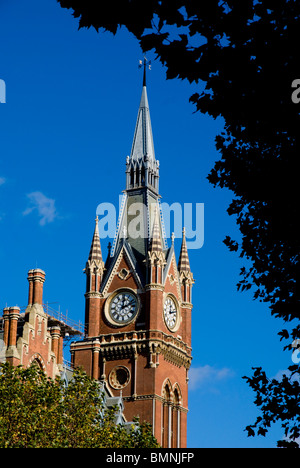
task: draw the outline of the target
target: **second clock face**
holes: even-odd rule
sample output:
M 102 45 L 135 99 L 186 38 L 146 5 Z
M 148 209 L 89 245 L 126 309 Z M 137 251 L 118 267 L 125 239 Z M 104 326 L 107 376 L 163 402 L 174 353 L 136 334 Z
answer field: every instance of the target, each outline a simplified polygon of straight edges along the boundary
M 176 305 L 174 301 L 171 297 L 167 297 L 164 304 L 164 317 L 167 327 L 172 330 L 176 327 L 178 317 L 178 313 Z
M 138 311 L 138 305 L 136 296 L 132 292 L 123 291 L 115 295 L 110 304 L 109 312 L 112 319 L 116 322 L 121 324 L 125 324 L 132 321 L 135 317 Z

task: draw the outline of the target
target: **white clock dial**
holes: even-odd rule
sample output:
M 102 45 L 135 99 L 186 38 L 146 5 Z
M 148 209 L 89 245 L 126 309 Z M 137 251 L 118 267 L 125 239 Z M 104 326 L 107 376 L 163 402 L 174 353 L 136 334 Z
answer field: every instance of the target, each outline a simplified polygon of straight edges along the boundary
M 138 310 L 136 297 L 132 292 L 123 291 L 115 295 L 110 304 L 109 312 L 112 319 L 117 323 L 124 324 L 133 320 L 136 315 Z
M 164 317 L 166 324 L 169 329 L 174 329 L 176 326 L 178 318 L 178 313 L 176 305 L 174 301 L 171 297 L 167 297 L 164 304 Z

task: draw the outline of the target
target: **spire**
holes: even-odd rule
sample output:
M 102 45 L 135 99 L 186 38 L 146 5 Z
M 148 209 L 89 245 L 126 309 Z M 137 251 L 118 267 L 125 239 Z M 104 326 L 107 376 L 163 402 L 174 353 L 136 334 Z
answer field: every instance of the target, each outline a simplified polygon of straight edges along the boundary
M 155 155 L 152 130 L 146 84 L 146 66 L 150 63 L 144 57 L 144 62 L 140 61 L 140 67 L 144 64 L 143 83 L 142 93 L 139 107 L 130 156 L 127 157 L 126 166 L 127 180 L 126 189 L 131 189 L 143 186 L 150 187 L 157 195 L 158 191 L 159 169 L 159 162 L 156 160 Z
M 155 212 L 153 204 L 158 204 L 159 192 L 159 161 L 155 159 L 154 147 L 149 107 L 146 84 L 146 67 L 144 61 L 144 67 L 143 86 L 133 140 L 130 156 L 126 157 L 126 188 L 120 208 L 119 221 L 117 227 L 113 248 L 111 256 L 114 256 L 117 251 L 120 244 L 124 244 L 124 226 L 127 232 L 126 241 L 130 246 L 137 261 L 143 269 L 145 266 L 144 261 L 149 251 L 149 239 L 153 225 Z M 163 231 L 161 218 L 159 217 L 158 221 L 161 243 L 164 246 L 162 235 Z M 138 216 L 133 215 L 133 210 L 138 206 L 141 208 Z
M 150 162 L 154 163 L 155 159 L 155 155 L 153 138 L 149 107 L 146 84 L 144 84 L 146 79 L 144 74 L 144 80 L 141 98 L 138 113 L 134 135 L 131 151 L 130 158 L 137 161 L 147 155 Z
M 95 221 L 96 221 L 94 234 L 93 237 L 90 251 L 88 259 L 88 264 L 90 265 L 94 262 L 97 267 L 101 266 L 103 262 L 102 259 L 102 255 L 100 241 L 98 225 L 98 216 L 97 216 Z
M 162 244 L 160 231 L 159 226 L 158 211 L 156 207 L 153 225 L 152 236 L 150 241 L 149 250 L 151 252 L 162 252 Z
M 179 272 L 190 272 L 190 266 L 187 248 L 186 241 L 185 228 L 183 228 L 183 236 L 180 254 L 179 258 L 178 267 Z

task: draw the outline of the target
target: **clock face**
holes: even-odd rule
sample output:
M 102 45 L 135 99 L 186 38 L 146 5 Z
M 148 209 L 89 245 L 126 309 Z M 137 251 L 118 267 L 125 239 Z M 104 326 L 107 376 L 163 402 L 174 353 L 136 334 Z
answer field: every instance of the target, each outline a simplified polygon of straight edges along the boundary
M 138 310 L 138 305 L 136 296 L 132 293 L 127 291 L 122 291 L 115 295 L 110 303 L 109 312 L 110 316 L 114 322 L 121 324 L 125 324 L 133 320 L 137 314 Z
M 177 323 L 178 315 L 177 307 L 176 306 L 175 302 L 171 297 L 167 297 L 164 304 L 164 317 L 166 324 L 169 329 L 174 329 Z

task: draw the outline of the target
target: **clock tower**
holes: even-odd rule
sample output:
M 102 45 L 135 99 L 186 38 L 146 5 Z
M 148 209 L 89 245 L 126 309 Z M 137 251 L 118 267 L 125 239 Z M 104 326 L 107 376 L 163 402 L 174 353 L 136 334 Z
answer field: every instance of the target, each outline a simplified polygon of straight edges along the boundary
M 188 404 L 188 372 L 191 362 L 191 292 L 194 281 L 190 268 L 184 229 L 180 254 L 177 263 L 174 248 L 174 240 L 169 248 L 164 235 L 159 190 L 159 163 L 155 156 L 146 84 L 146 67 L 144 62 L 144 80 L 131 152 L 126 161 L 126 188 L 121 206 L 117 230 L 113 245 L 104 263 L 102 255 L 97 219 L 91 247 L 85 270 L 86 277 L 85 312 L 86 335 L 83 341 L 72 343 L 71 348 L 73 366 L 82 366 L 88 374 L 106 384 L 112 395 L 117 396 L 122 395 L 125 407 L 124 414 L 128 422 L 136 416 L 151 423 L 155 437 L 162 447 L 171 448 L 185 447 Z

